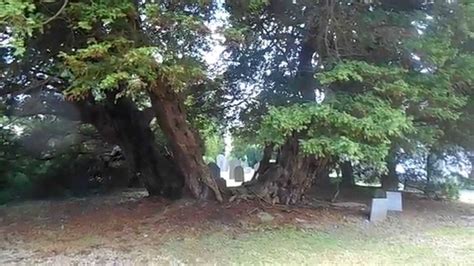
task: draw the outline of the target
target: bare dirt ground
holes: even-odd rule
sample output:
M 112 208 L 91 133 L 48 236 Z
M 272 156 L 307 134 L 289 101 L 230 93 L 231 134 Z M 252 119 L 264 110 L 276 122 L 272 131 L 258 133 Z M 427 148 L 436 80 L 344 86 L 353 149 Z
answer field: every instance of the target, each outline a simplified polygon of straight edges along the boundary
M 146 192 L 139 190 L 128 190 L 108 195 L 74 199 L 23 202 L 0 206 L 0 265 L 17 264 L 98 264 L 102 265 L 157 264 L 322 264 L 434 264 L 472 264 L 474 260 L 474 204 L 451 202 L 433 201 L 409 194 L 404 195 L 404 212 L 390 215 L 386 223 L 372 224 L 367 221 L 367 209 L 361 205 L 348 208 L 332 206 L 322 201 L 324 195 L 315 190 L 311 206 L 287 208 L 280 206 L 270 206 L 262 202 L 241 200 L 237 202 L 221 204 L 210 202 L 197 202 L 185 199 L 174 202 L 159 199 L 145 198 Z M 365 192 L 354 190 L 341 193 L 338 201 L 368 204 L 369 200 Z

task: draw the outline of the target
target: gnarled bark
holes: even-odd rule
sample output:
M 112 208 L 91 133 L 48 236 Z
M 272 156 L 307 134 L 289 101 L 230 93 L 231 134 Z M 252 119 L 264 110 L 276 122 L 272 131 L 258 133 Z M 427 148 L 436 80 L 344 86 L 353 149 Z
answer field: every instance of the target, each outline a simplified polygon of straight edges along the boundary
M 120 146 L 130 170 L 131 179 L 138 177 L 151 195 L 161 195 L 173 198 L 179 197 L 184 185 L 184 179 L 180 174 L 174 162 L 160 153 L 149 125 L 150 121 L 154 116 L 154 112 L 140 111 L 131 100 L 125 98 L 115 99 L 115 93 L 110 93 L 104 102 L 95 102 L 92 97 L 76 102 L 70 102 L 52 92 L 39 92 L 34 94 L 25 101 L 21 102 L 12 102 L 8 110 L 8 115 L 21 116 L 30 116 L 36 114 L 46 114 L 59 116 L 63 118 L 93 125 L 105 141 Z
M 109 142 L 117 145 L 122 149 L 125 158 L 130 170 L 132 178 L 135 176 L 143 183 L 150 195 L 159 195 L 171 198 L 175 198 L 180 197 L 184 182 L 183 178 L 177 170 L 175 164 L 171 160 L 160 153 L 149 125 L 151 118 L 144 112 L 139 110 L 132 101 L 122 98 L 114 102 L 116 100 L 109 100 L 104 105 L 98 104 L 80 103 L 79 108 L 81 111 L 82 121 L 88 122 L 95 126 L 104 139 Z
M 288 137 L 286 142 L 280 149 L 278 158 L 276 164 L 270 165 L 268 169 L 260 175 L 256 183 L 249 184 L 249 189 L 260 197 L 265 199 L 273 203 L 294 204 L 304 200 L 305 193 L 309 190 L 316 179 L 323 179 L 327 174 L 329 163 L 328 158 L 317 158 L 314 156 L 307 156 L 300 150 L 299 139 L 301 133 L 294 132 L 292 136 Z M 306 102 L 315 102 L 315 90 L 314 69 L 312 65 L 312 57 L 316 50 L 311 42 L 305 42 L 302 46 L 299 56 L 298 72 L 295 78 L 295 93 L 299 93 L 299 100 Z
M 256 183 L 252 184 L 249 188 L 252 192 L 272 203 L 290 204 L 294 204 L 304 200 L 305 194 L 310 188 L 314 180 L 323 173 L 328 164 L 328 160 L 315 158 L 314 156 L 305 156 L 300 153 L 300 147 L 296 136 L 291 136 L 281 148 L 278 159 L 276 164 L 271 165 L 259 178 Z
M 270 161 L 273 153 L 274 144 L 272 143 L 270 143 L 264 146 L 263 155 L 261 161 L 259 162 L 259 166 L 256 170 L 253 177 L 252 176 L 252 181 L 256 180 L 256 179 L 268 170 L 271 165 Z
M 340 165 L 342 178 L 341 182 L 341 185 L 346 187 L 350 187 L 355 185 L 354 177 L 353 173 L 353 169 L 351 161 L 346 161 L 340 164 L 342 165 Z
M 388 172 L 381 177 L 381 184 L 383 189 L 388 190 L 398 190 L 399 180 L 398 175 L 396 171 L 397 162 L 396 153 L 396 148 L 392 147 L 390 150 L 388 155 L 386 159 L 387 169 L 388 167 Z
M 213 191 L 216 199 L 220 202 L 223 200 L 219 189 L 215 181 L 211 176 L 209 171 L 203 159 L 203 152 L 202 143 L 197 134 L 188 123 L 185 108 L 183 104 L 183 100 L 179 94 L 166 84 L 160 83 L 161 86 L 155 86 L 150 93 L 153 109 L 157 116 L 159 125 L 167 138 L 172 150 L 173 156 L 181 172 L 185 179 L 185 184 L 192 196 L 198 199 L 203 199 L 208 197 L 209 188 Z

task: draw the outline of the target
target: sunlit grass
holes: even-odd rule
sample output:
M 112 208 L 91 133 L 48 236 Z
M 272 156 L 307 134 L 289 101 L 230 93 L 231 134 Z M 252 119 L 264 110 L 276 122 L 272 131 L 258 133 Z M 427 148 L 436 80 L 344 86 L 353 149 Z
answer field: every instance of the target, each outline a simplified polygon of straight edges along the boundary
M 261 265 L 283 264 L 288 265 L 335 264 L 370 264 L 427 264 L 438 263 L 445 264 L 474 262 L 474 255 L 469 246 L 474 247 L 474 241 L 463 237 L 474 236 L 473 232 L 470 228 L 457 229 L 449 244 L 453 248 L 446 248 L 442 239 L 433 236 L 433 234 L 451 235 L 449 229 L 444 228 L 436 232 L 428 232 L 409 237 L 401 236 L 395 236 L 391 237 L 383 236 L 378 237 L 374 234 L 366 235 L 361 232 L 345 229 L 329 232 L 312 231 L 289 228 L 265 230 L 234 236 L 224 233 L 215 233 L 210 235 L 173 241 L 166 245 L 164 252 L 171 255 L 181 262 L 190 263 Z

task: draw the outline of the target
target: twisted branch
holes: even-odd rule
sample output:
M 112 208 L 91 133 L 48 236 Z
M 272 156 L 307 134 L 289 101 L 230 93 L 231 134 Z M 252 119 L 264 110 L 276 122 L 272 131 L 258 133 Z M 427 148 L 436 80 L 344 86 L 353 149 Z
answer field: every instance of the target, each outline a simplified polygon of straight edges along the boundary
M 42 25 L 45 25 L 49 23 L 58 17 L 65 9 L 69 1 L 70 0 L 64 0 L 64 2 L 60 9 L 55 13 L 57 14 L 55 14 L 44 22 L 43 21 Z

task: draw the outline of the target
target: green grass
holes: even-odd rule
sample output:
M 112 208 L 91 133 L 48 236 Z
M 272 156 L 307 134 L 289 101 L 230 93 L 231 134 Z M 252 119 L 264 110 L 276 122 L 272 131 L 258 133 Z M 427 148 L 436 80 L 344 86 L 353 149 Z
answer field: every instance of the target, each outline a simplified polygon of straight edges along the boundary
M 282 228 L 280 229 L 265 230 L 239 235 L 234 237 L 222 232 L 204 236 L 171 241 L 164 247 L 163 252 L 175 258 L 181 262 L 193 264 L 198 263 L 226 265 L 231 264 L 258 265 L 301 265 L 324 264 L 427 264 L 453 264 L 466 263 L 474 261 L 473 253 L 471 249 L 474 245 L 473 240 L 463 239 L 469 235 L 473 236 L 471 228 L 458 229 L 457 235 L 462 237 L 453 237 L 452 241 L 448 243 L 443 239 L 431 237 L 432 232 L 424 233 L 414 236 L 378 236 L 351 229 L 341 229 L 331 232 L 310 231 L 291 228 Z M 451 248 L 445 247 L 446 242 Z
M 453 238 L 458 239 L 468 238 L 472 238 L 474 242 L 474 227 L 442 227 L 428 232 L 428 235 L 429 234 L 436 237 Z

